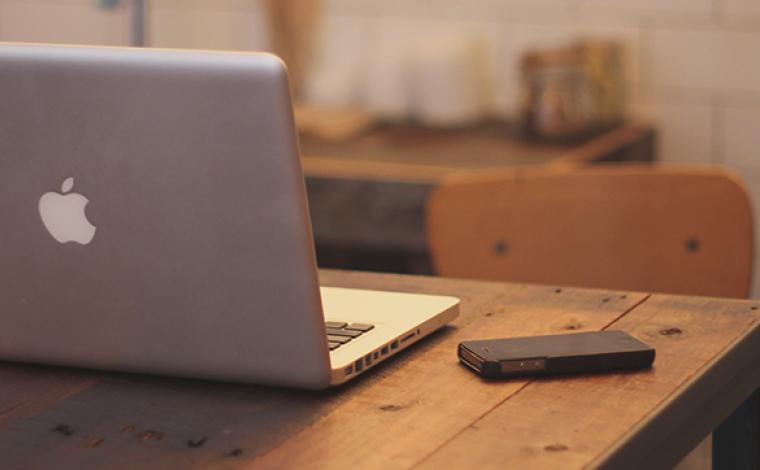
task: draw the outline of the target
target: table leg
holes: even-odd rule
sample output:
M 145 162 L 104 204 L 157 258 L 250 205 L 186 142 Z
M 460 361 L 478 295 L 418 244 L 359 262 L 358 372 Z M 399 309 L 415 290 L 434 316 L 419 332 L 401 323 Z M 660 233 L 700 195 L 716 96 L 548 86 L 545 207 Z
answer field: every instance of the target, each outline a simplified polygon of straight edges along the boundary
M 756 390 L 727 418 L 717 427 L 713 434 L 713 470 L 727 470 L 742 469 L 755 470 L 760 468 L 760 390 Z

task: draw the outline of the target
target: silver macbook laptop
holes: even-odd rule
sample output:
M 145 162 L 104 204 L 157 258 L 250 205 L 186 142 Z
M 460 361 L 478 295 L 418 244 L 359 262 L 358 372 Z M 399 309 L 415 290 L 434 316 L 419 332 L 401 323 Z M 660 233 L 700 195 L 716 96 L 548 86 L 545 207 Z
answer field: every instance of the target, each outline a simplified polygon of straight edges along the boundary
M 286 72 L 280 60 L 268 54 L 217 53 L 156 50 L 60 47 L 0 44 L 0 296 L 1 302 L 0 359 L 319 389 L 354 378 L 452 320 L 458 313 L 457 298 L 324 287 L 320 290 Z

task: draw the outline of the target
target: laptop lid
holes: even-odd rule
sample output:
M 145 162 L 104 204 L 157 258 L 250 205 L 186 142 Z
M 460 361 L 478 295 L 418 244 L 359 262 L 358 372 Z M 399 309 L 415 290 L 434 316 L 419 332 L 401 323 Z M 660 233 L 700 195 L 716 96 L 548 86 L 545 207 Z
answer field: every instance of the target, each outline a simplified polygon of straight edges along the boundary
M 0 330 L 0 359 L 50 363 L 315 388 L 329 383 L 329 367 L 313 246 L 285 67 L 274 55 L 258 54 L 18 45 L 1 45 L 0 50 L 0 291 L 3 321 Z

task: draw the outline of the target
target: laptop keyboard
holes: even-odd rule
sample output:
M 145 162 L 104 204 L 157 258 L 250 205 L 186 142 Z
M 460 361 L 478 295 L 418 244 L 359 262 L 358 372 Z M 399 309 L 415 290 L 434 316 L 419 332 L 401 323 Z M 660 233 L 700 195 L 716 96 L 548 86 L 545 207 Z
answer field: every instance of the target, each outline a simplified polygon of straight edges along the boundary
M 375 325 L 359 323 L 351 323 L 331 321 L 326 321 L 325 325 L 328 344 L 330 351 L 337 349 L 344 344 L 346 344 L 373 329 Z

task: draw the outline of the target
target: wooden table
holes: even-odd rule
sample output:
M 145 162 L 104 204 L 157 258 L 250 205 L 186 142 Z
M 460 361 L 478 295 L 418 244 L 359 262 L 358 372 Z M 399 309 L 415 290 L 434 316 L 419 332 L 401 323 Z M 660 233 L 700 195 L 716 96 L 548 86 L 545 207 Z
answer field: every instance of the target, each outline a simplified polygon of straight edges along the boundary
M 335 390 L 317 393 L 251 386 L 6 364 L 0 366 L 0 468 L 243 468 L 379 468 L 659 468 L 673 464 L 717 426 L 715 454 L 731 467 L 731 458 L 757 469 L 757 415 L 737 414 L 720 426 L 721 422 L 760 385 L 760 311 L 756 302 L 417 277 L 326 271 L 321 274 L 325 285 L 358 287 L 456 295 L 462 299 L 461 314 L 454 324 L 355 381 Z M 454 346 L 463 339 L 556 333 L 621 328 L 658 349 L 653 370 L 534 380 L 484 381 L 458 364 Z M 756 394 L 744 407 L 756 406 Z
M 632 123 L 614 129 L 597 137 L 574 143 L 541 143 L 520 139 L 504 125 L 493 124 L 457 131 L 441 131 L 399 126 L 385 126 L 348 142 L 330 143 L 304 135 L 301 139 L 303 159 L 315 237 L 320 264 L 325 267 L 431 274 L 424 223 L 425 206 L 430 191 L 453 173 L 471 170 L 498 169 L 532 166 L 557 167 L 607 162 L 649 162 L 654 160 L 655 131 L 649 124 Z

